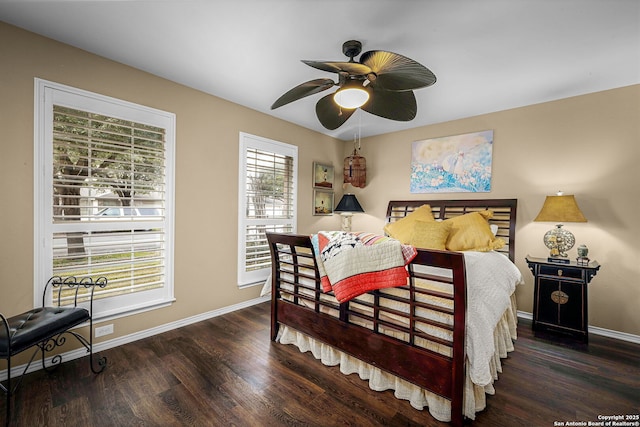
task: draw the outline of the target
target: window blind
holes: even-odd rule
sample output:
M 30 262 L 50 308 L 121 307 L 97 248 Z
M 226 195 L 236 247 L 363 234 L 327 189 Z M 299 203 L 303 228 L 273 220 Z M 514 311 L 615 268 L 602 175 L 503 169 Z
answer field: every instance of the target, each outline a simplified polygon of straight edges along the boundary
M 254 283 L 267 277 L 270 265 L 270 254 L 265 232 L 295 232 L 296 200 L 295 193 L 297 169 L 297 147 L 245 134 L 241 138 L 242 144 L 240 178 L 240 204 L 241 217 L 239 223 L 239 285 L 244 285 Z
M 109 286 L 96 292 L 96 299 L 148 290 L 164 286 L 165 279 L 165 232 L 164 228 L 165 190 L 165 130 L 157 127 L 62 106 L 53 105 L 53 136 L 52 219 L 53 275 L 70 276 L 106 276 Z

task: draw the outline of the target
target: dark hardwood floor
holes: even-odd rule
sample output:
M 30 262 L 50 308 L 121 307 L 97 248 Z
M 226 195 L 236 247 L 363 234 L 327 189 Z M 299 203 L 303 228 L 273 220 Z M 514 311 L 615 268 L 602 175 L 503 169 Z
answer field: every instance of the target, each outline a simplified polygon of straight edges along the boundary
M 91 374 L 86 358 L 65 363 L 51 374 L 41 371 L 28 374 L 15 397 L 11 426 L 338 426 L 440 426 L 449 424 L 436 422 L 427 411 L 416 411 L 405 401 L 395 400 L 391 391 L 374 392 L 357 375 L 343 376 L 336 367 L 325 367 L 308 353 L 302 354 L 294 347 L 272 343 L 269 339 L 269 304 L 258 305 L 102 352 L 108 357 L 108 368 L 100 375 Z M 504 370 L 496 384 L 497 395 L 487 397 L 488 408 L 478 415 L 472 426 L 555 426 L 554 422 L 598 421 L 598 415 L 632 415 L 640 413 L 640 346 L 592 335 L 589 345 L 568 345 L 542 337 L 532 337 L 530 322 L 520 320 L 516 349 L 503 363 Z M 5 419 L 5 400 L 0 403 L 0 423 Z

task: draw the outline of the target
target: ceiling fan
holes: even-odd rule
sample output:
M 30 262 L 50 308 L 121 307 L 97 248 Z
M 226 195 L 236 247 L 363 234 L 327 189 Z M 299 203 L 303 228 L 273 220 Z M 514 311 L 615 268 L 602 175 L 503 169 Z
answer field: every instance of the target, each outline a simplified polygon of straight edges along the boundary
M 297 100 L 337 86 L 338 90 L 321 98 L 316 105 L 316 114 L 322 125 L 329 130 L 337 129 L 359 108 L 378 116 L 397 121 L 409 121 L 416 117 L 417 105 L 413 90 L 433 85 L 436 81 L 436 76 L 428 69 L 414 60 L 395 53 L 377 50 L 367 51 L 360 56 L 359 62 L 354 61 L 354 57 L 360 54 L 362 47 L 361 41 L 351 40 L 344 43 L 342 49 L 344 54 L 349 58 L 349 62 L 303 60 L 302 62 L 317 69 L 338 74 L 338 82 L 328 78 L 314 79 L 301 84 L 286 92 L 273 103 L 270 109 L 275 109 Z

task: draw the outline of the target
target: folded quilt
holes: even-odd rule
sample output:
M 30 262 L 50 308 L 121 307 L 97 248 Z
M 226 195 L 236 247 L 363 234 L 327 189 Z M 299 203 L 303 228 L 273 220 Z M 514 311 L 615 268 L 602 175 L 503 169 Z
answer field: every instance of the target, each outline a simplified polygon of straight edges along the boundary
M 345 302 L 357 296 L 372 290 L 406 285 L 408 274 L 405 267 L 417 254 L 415 247 L 401 244 L 398 240 L 369 233 L 351 233 L 339 231 L 321 231 L 311 237 L 321 278 L 321 282 L 324 292 L 333 291 L 336 298 L 340 303 Z

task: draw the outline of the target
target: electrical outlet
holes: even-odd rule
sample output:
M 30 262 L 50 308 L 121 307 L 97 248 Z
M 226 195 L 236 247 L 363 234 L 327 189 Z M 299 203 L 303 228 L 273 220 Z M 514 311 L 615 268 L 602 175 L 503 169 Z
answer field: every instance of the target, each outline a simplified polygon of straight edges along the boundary
M 95 329 L 95 338 L 111 334 L 114 332 L 114 327 L 113 323 L 108 325 L 97 327 Z

